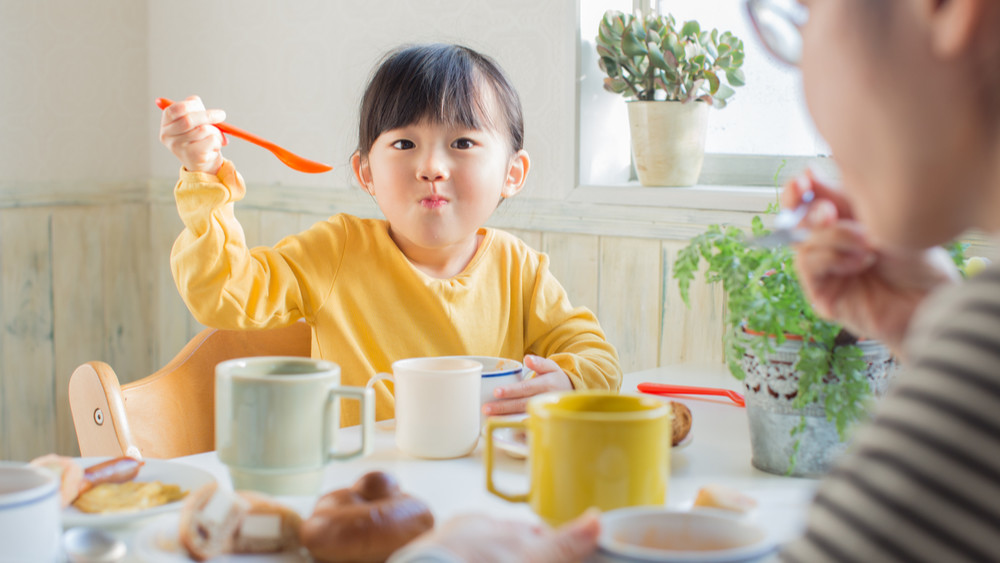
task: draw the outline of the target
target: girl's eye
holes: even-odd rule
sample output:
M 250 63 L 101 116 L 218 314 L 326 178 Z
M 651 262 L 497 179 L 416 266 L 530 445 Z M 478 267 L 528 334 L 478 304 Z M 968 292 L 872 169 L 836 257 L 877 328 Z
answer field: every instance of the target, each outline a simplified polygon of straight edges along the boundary
M 462 138 L 455 141 L 452 145 L 454 148 L 461 149 L 469 149 L 474 147 L 475 143 L 470 139 L 466 138 Z
M 411 149 L 415 146 L 413 142 L 408 140 L 399 140 L 393 143 L 391 146 L 397 149 L 402 150 Z

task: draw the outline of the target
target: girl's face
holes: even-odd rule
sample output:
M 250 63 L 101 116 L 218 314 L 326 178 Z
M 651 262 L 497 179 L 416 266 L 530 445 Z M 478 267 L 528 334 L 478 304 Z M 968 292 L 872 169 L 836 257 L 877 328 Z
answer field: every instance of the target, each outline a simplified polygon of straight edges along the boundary
M 355 155 L 355 169 L 359 180 L 376 201 L 388 221 L 393 239 L 405 254 L 412 259 L 428 251 L 463 252 L 476 245 L 476 235 L 502 199 L 516 194 L 523 186 L 529 163 L 527 155 L 523 150 L 511 156 L 509 139 L 493 130 L 464 128 L 423 120 L 413 124 L 384 132 L 377 137 L 365 161 Z
M 810 19 L 802 29 L 803 43 L 801 66 L 806 100 L 817 127 L 831 147 L 858 219 L 865 225 L 875 245 L 921 248 L 947 242 L 969 227 L 977 189 L 981 189 L 965 168 L 976 121 L 965 93 L 969 78 L 954 61 L 944 60 L 933 51 L 932 25 L 924 2 L 872 2 L 868 0 L 805 0 Z

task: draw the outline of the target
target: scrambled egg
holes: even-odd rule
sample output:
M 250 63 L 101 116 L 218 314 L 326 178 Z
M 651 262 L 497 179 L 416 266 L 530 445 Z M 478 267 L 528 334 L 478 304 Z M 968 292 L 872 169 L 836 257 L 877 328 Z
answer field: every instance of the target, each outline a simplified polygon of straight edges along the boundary
M 142 510 L 176 501 L 181 499 L 188 493 L 181 490 L 178 485 L 164 484 L 158 481 L 148 482 L 129 481 L 124 483 L 106 483 L 98 485 L 80 495 L 73 504 L 78 509 L 83 512 L 92 513 L 126 512 Z

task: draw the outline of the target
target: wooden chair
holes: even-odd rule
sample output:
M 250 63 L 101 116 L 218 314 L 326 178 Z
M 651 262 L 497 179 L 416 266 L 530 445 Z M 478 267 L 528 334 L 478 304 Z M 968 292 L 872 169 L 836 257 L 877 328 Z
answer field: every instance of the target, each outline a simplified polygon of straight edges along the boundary
M 310 356 L 311 329 L 305 322 L 297 322 L 285 328 L 256 331 L 236 331 L 205 329 L 189 342 L 168 364 L 154 373 L 122 386 L 110 365 L 99 361 L 86 362 L 74 371 L 69 382 L 69 400 L 81 456 L 116 456 L 128 455 L 152 458 L 171 458 L 214 450 L 214 376 L 216 364 L 227 359 L 255 356 Z

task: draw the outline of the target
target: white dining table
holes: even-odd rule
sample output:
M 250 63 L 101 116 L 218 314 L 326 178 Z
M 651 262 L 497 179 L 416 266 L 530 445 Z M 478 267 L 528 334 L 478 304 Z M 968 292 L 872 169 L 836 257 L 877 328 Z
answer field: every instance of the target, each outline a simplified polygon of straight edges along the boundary
M 722 397 L 672 396 L 661 399 L 683 402 L 691 410 L 693 422 L 688 444 L 673 449 L 666 505 L 667 509 L 686 510 L 690 508 L 699 489 L 710 484 L 724 485 L 757 499 L 758 507 L 745 517 L 765 529 L 781 543 L 802 534 L 806 511 L 818 484 L 818 480 L 787 477 L 767 473 L 752 467 L 748 423 L 745 410 Z M 425 501 L 439 523 L 462 513 L 479 512 L 497 517 L 539 522 L 527 504 L 508 502 L 487 492 L 485 481 L 483 439 L 471 455 L 451 460 L 428 460 L 411 457 L 399 451 L 395 444 L 393 430 L 377 427 L 373 452 L 364 458 L 330 464 L 325 471 L 321 493 L 349 486 L 366 472 L 380 470 L 394 475 L 404 491 Z M 730 375 L 722 365 L 681 364 L 661 367 L 625 374 L 621 393 L 638 393 L 637 386 L 641 381 L 730 388 L 742 392 L 741 383 Z M 498 486 L 511 492 L 526 492 L 528 485 L 527 461 L 499 453 L 494 477 Z M 224 487 L 231 487 L 230 477 L 214 451 L 173 459 L 175 463 L 188 464 L 210 472 Z M 277 497 L 305 516 L 309 515 L 318 496 Z M 111 531 L 130 544 L 134 542 L 141 524 Z M 357 427 L 341 429 L 346 442 L 357 441 L 360 433 Z M 131 544 L 126 561 L 142 561 Z M 764 561 L 777 559 L 771 554 Z

